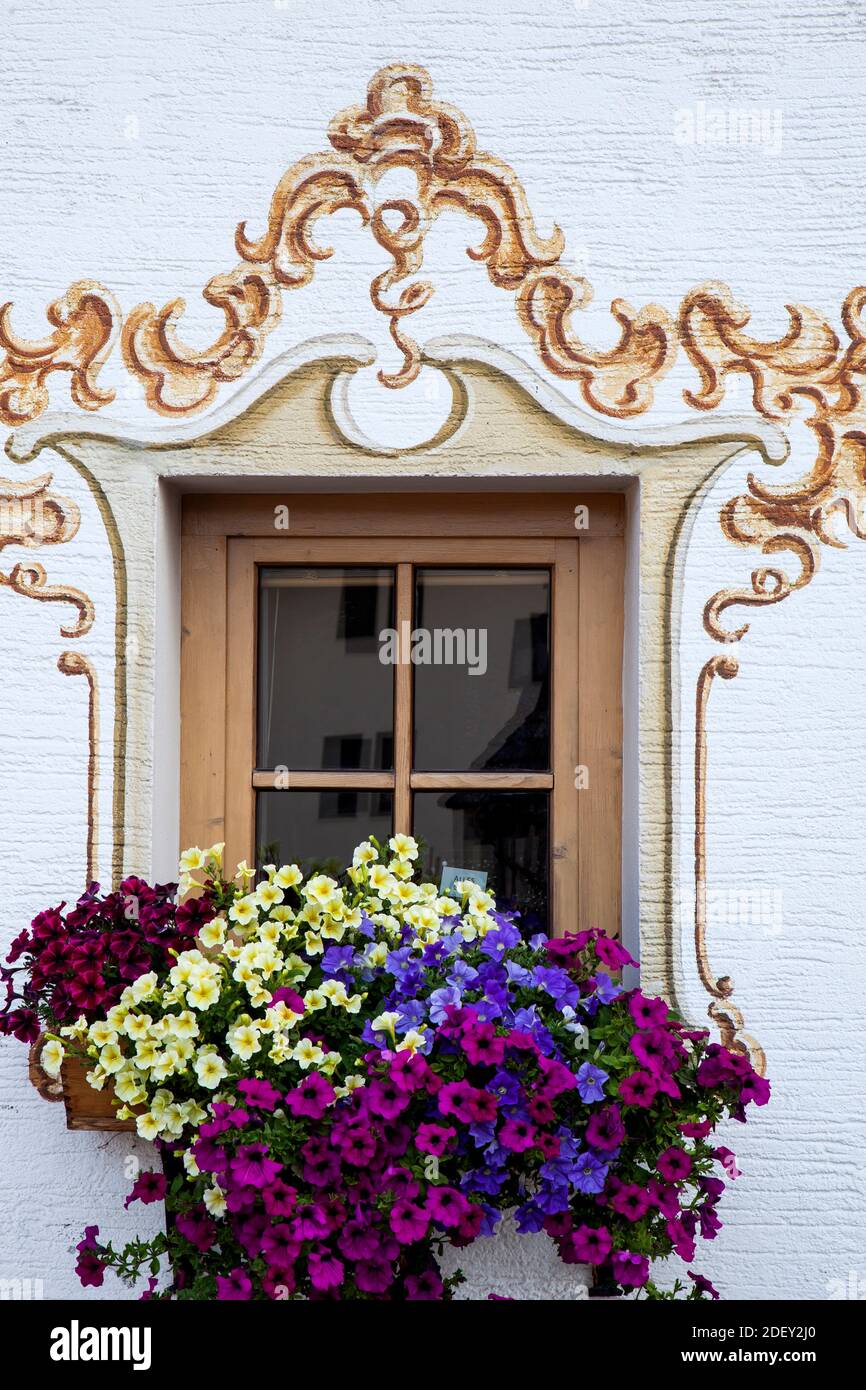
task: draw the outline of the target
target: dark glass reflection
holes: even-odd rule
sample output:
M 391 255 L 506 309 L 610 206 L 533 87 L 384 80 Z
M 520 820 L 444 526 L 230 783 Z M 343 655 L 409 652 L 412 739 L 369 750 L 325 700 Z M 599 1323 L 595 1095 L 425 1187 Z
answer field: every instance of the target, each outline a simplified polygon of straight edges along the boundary
M 268 790 L 257 793 L 256 859 L 259 866 L 265 863 L 297 863 L 305 873 L 323 872 L 336 876 L 351 862 L 353 849 L 371 833 L 381 840 L 386 840 L 392 833 L 392 793 L 388 791 L 303 790 L 299 791 Z
M 282 567 L 261 569 L 259 599 L 258 766 L 267 769 L 285 766 L 293 770 L 390 770 L 393 766 L 393 666 L 381 663 L 379 632 L 394 625 L 394 572 L 388 568 Z
M 550 763 L 550 574 L 546 569 L 442 569 L 422 568 L 417 571 L 415 631 L 427 635 L 427 659 L 414 664 L 415 733 L 414 738 L 414 765 L 417 770 L 548 770 Z
M 425 876 L 439 884 L 443 864 L 488 872 L 488 888 L 495 893 L 499 906 L 520 909 L 522 925 L 537 930 L 547 930 L 549 923 L 549 795 L 543 792 L 460 791 L 418 792 L 414 794 L 414 834 L 422 843 L 421 858 Z

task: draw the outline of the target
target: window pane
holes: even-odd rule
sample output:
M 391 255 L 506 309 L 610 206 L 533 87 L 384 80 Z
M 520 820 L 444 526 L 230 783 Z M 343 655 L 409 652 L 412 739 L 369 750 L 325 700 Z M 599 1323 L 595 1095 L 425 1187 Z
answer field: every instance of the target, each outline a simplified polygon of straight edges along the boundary
M 259 619 L 258 767 L 269 769 L 284 765 L 293 770 L 361 769 L 390 770 L 393 766 L 393 667 L 380 662 L 379 632 L 394 623 L 394 573 L 390 569 L 330 567 L 305 568 L 281 567 L 260 570 Z
M 414 737 L 414 767 L 419 770 L 548 770 L 549 764 L 550 575 L 546 569 L 421 569 L 417 571 L 415 629 L 427 634 L 427 656 L 414 665 L 415 732 Z M 413 646 L 413 659 L 426 654 Z
M 537 930 L 548 930 L 549 794 L 542 792 L 459 791 L 419 792 L 414 795 L 414 834 L 422 843 L 421 858 L 425 876 L 439 884 L 443 864 L 488 872 L 487 886 L 496 895 L 499 906 L 520 909 L 522 924 Z
M 321 871 L 336 874 L 350 864 L 354 848 L 371 833 L 381 840 L 391 836 L 393 792 L 389 791 L 304 790 L 300 791 L 265 790 L 257 794 L 256 858 L 258 865 L 266 863 L 298 863 L 305 873 Z

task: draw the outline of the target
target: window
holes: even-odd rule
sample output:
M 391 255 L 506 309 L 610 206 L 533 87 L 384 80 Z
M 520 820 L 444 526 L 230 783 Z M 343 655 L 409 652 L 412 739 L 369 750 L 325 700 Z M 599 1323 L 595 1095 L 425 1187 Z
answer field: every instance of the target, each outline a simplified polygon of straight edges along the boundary
M 455 868 L 484 874 L 500 902 L 517 907 L 537 927 L 560 932 L 591 921 L 616 931 L 619 922 L 622 587 L 622 504 L 617 496 L 467 494 L 299 496 L 291 503 L 285 532 L 274 529 L 282 498 L 224 497 L 185 499 L 183 544 L 182 835 L 185 844 L 226 838 L 228 861 L 295 862 L 329 871 L 346 862 L 355 844 L 370 833 L 384 840 L 396 829 L 420 840 L 422 867 L 435 882 Z M 589 530 L 574 531 L 577 504 L 589 505 Z

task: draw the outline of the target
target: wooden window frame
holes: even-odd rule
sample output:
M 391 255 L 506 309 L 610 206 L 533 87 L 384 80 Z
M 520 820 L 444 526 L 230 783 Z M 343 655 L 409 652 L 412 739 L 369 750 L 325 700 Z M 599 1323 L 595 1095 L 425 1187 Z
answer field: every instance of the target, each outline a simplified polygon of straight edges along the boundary
M 258 569 L 267 565 L 372 564 L 396 568 L 396 626 L 411 614 L 414 565 L 525 565 L 551 569 L 553 655 L 551 765 L 549 772 L 411 772 L 412 666 L 395 665 L 394 772 L 292 772 L 289 788 L 394 788 L 394 829 L 409 828 L 413 791 L 443 789 L 542 789 L 551 791 L 551 917 L 555 933 L 595 924 L 617 934 L 621 909 L 622 717 L 621 705 L 625 502 L 621 494 L 490 493 L 243 494 L 189 495 L 182 500 L 181 846 L 226 841 L 226 864 L 254 860 L 256 790 L 273 785 L 273 774 L 256 771 L 256 705 Z M 575 531 L 575 507 L 588 508 L 589 528 Z M 278 532 L 274 519 L 288 506 L 290 529 Z M 587 768 L 588 787 L 576 787 L 576 769 Z

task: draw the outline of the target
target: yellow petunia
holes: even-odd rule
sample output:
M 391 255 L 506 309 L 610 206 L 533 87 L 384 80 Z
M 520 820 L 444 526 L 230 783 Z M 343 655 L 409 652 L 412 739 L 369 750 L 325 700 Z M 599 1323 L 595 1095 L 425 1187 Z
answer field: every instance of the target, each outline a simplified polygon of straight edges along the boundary
M 292 864 L 281 867 L 274 876 L 274 881 L 281 889 L 288 889 L 297 886 L 302 880 L 302 874 L 299 868 L 296 864 Z
M 389 839 L 389 847 L 400 860 L 415 860 L 418 855 L 418 842 L 412 837 L 398 832 Z
M 150 1112 L 146 1112 L 137 1117 L 136 1122 L 136 1130 L 140 1138 L 153 1141 L 158 1137 L 160 1130 L 160 1124 L 157 1118 Z
M 223 918 L 217 917 L 199 930 L 198 939 L 205 949 L 212 950 L 220 946 L 225 942 L 226 924 Z
M 241 1022 L 226 1034 L 226 1041 L 232 1052 L 243 1060 L 249 1060 L 254 1054 L 260 1050 L 260 1042 L 257 1030 L 248 1020 L 246 1023 Z
M 52 1039 L 43 1046 L 40 1055 L 40 1065 L 47 1075 L 56 1078 L 60 1073 L 65 1054 L 65 1050 L 61 1041 Z
M 215 1052 L 205 1052 L 198 1055 L 194 1064 L 194 1069 L 199 1082 L 205 1088 L 211 1090 L 215 1089 L 227 1074 L 227 1067 L 222 1058 Z
M 324 1051 L 309 1039 L 303 1038 L 294 1048 L 291 1055 L 293 1059 L 297 1061 L 302 1070 L 307 1070 L 312 1066 L 317 1066 L 324 1058 Z

